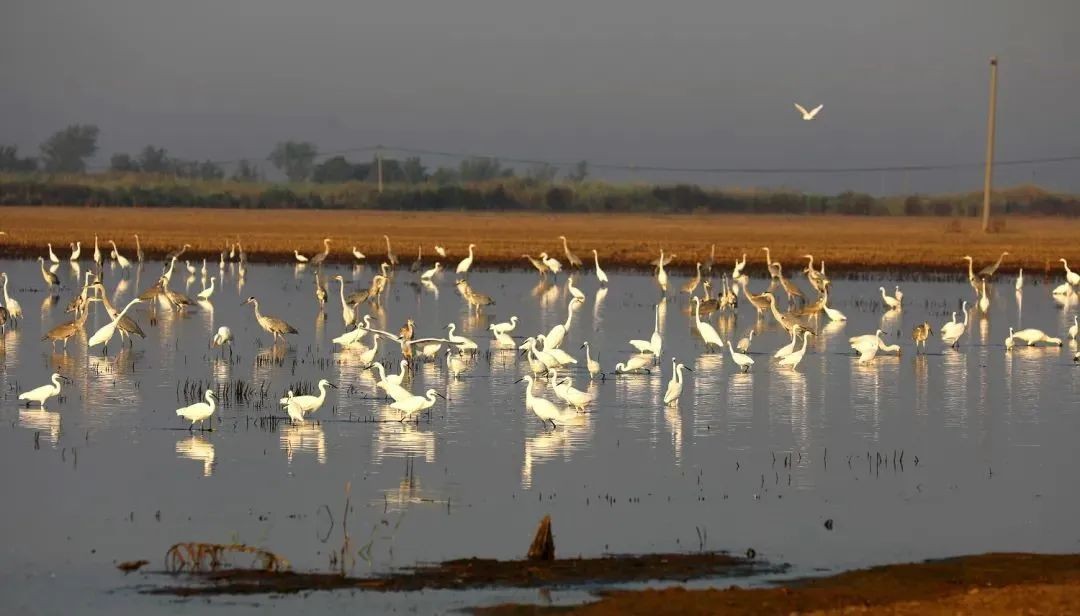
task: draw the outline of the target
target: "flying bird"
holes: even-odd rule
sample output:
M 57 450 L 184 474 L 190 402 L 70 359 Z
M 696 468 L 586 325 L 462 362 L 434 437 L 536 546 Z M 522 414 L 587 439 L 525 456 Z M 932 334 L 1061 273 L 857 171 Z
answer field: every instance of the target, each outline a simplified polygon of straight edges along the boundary
M 794 103 L 795 107 L 802 115 L 802 119 L 806 121 L 813 120 L 821 110 L 823 108 L 823 104 L 819 104 L 818 106 L 808 112 L 804 107 L 797 103 Z

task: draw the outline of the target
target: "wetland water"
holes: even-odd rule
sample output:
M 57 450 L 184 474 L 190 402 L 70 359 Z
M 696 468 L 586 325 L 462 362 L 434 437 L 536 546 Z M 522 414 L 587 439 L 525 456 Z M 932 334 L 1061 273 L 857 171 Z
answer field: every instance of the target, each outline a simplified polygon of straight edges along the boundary
M 243 542 L 275 550 L 299 570 L 330 569 L 330 553 L 340 547 L 345 485 L 351 484 L 350 532 L 356 549 L 370 543 L 370 559 L 357 558 L 354 574 L 458 557 L 521 558 L 542 515 L 552 514 L 558 555 L 752 548 L 765 560 L 793 563 L 797 574 L 992 550 L 1077 551 L 1080 498 L 1075 477 L 1080 379 L 1071 359 L 1075 346 L 1003 350 L 1009 326 L 1037 327 L 1062 338 L 1077 309 L 1054 302 L 1050 284 L 1029 285 L 1020 298 L 1007 277 L 994 284 L 988 317 L 975 310 L 958 350 L 944 350 L 936 334 L 924 356 L 914 353 L 909 330 L 926 319 L 937 329 L 974 291 L 962 282 L 903 281 L 905 310 L 884 315 L 877 289 L 896 284 L 884 277 L 834 281 L 829 305 L 848 314 L 848 322 L 821 325 L 796 373 L 775 366 L 770 356 L 789 339 L 769 315 L 761 320 L 742 296 L 737 313 L 713 316 L 721 336 L 738 340 L 754 328 L 752 371 L 741 375 L 727 353 L 703 352 L 676 277 L 660 315 L 665 357 L 650 375 L 617 375 L 589 384 L 580 343 L 589 340 L 607 372 L 630 355 L 629 338 L 650 338 L 658 290 L 650 276 L 615 273 L 605 294 L 590 275 L 577 280 L 588 299 L 577 307 L 563 348 L 583 361 L 572 372 L 576 386 L 596 394 L 589 412 L 555 430 L 544 427 L 524 406 L 525 359 L 510 351 L 489 350 L 488 325 L 517 314 L 519 340 L 565 320 L 569 298 L 564 279 L 545 288 L 534 273 L 476 271 L 469 282 L 498 302 L 481 316 L 471 315 L 446 272 L 434 288 L 415 284 L 416 274 L 399 271 L 380 310 L 370 310 L 374 326 L 396 332 L 409 316 L 417 321 L 417 337 L 444 336 L 451 321 L 485 351 L 462 379 L 448 382 L 444 361 L 418 365 L 406 385 L 417 394 L 432 386 L 445 396 L 421 422 L 401 425 L 354 354 L 330 342 L 344 330 L 336 281 L 324 312 L 313 299 L 312 268 L 251 265 L 240 289 L 235 264 L 219 272 L 212 310 L 197 306 L 182 315 L 158 305 L 154 325 L 146 304 L 132 310 L 148 337 L 124 351 L 118 341 L 87 354 L 85 338 L 107 321 L 98 306 L 66 353 L 39 341 L 43 331 L 63 321 L 79 277 L 66 262 L 58 271 L 63 287 L 56 302 L 48 301 L 36 261 L 0 261 L 25 316 L 0 344 L 0 602 L 17 612 L 184 612 L 186 603 L 134 592 L 162 578 L 116 572 L 114 562 L 145 558 L 157 569 L 168 546 L 180 541 Z M 295 611 L 299 606 L 440 609 L 511 599 L 537 600 L 536 590 L 404 593 L 319 593 L 307 597 L 214 599 L 202 609 Z M 246 401 L 219 404 L 212 432 L 189 431 L 174 409 L 192 403 L 177 391 L 193 381 L 220 387 L 240 380 L 255 391 Z M 283 413 L 277 401 L 287 389 L 325 377 L 340 386 L 306 426 L 260 421 Z M 846 339 L 880 328 L 904 347 L 902 356 L 881 355 L 860 366 Z M 114 303 L 121 306 L 156 280 L 161 264 L 147 263 L 116 290 L 120 269 L 107 270 L 106 283 Z M 301 332 L 273 348 L 242 299 L 257 295 L 264 313 L 286 318 Z M 54 370 L 74 380 L 43 412 L 19 406 L 17 393 L 45 383 Z M 678 408 L 662 407 L 672 354 L 692 368 Z M 208 350 L 207 341 L 220 324 L 231 327 L 237 340 L 231 356 Z M 372 267 L 327 266 L 326 275 L 342 274 L 355 288 L 369 285 Z M 396 372 L 398 346 L 381 344 L 380 358 Z M 171 287 L 184 291 L 186 273 L 178 268 Z M 555 600 L 581 599 L 579 591 L 564 591 Z M 547 385 L 538 384 L 534 393 L 555 400 Z M 760 292 L 768 281 L 754 276 L 750 288 Z M 195 278 L 187 289 L 192 297 L 203 287 Z

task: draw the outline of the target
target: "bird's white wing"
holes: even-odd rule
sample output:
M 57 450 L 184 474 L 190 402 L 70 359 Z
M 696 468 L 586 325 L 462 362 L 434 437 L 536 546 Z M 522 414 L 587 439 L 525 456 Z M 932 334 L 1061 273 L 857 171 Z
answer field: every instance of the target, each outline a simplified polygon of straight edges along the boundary
M 821 110 L 823 108 L 823 104 L 819 104 L 819 105 L 809 112 L 809 114 L 810 118 L 814 118 Z
M 804 115 L 804 116 L 808 114 L 807 110 L 802 106 L 798 103 L 794 103 L 795 108 L 802 114 Z

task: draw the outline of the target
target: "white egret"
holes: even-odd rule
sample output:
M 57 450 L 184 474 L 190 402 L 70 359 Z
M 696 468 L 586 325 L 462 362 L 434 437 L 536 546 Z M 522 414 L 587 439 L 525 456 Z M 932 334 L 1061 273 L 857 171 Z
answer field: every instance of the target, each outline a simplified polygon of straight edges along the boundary
M 445 247 L 440 245 L 435 245 L 434 248 L 435 252 L 442 258 L 447 258 L 448 254 Z
M 514 315 L 510 317 L 509 321 L 490 325 L 489 328 L 494 334 L 508 334 L 516 329 L 518 321 L 518 317 Z
M 117 329 L 119 322 L 134 305 L 144 301 L 136 297 L 129 302 L 122 311 L 121 311 L 108 323 L 95 332 L 88 342 L 88 347 L 91 348 L 99 344 L 107 345 Z
M 442 267 L 440 262 L 435 262 L 433 267 L 423 272 L 419 278 L 423 281 L 430 281 L 441 271 Z
M 303 421 L 306 415 L 313 413 L 320 409 L 326 399 L 327 387 L 336 388 L 338 387 L 324 378 L 319 381 L 318 385 L 319 395 L 306 395 L 289 397 L 286 404 L 286 409 L 290 418 L 294 423 Z
M 401 411 L 403 414 L 399 421 L 403 422 L 408 418 L 432 407 L 436 403 L 435 397 L 445 397 L 440 394 L 434 389 L 428 389 L 424 396 L 414 396 L 398 401 L 393 402 L 389 407 L 395 410 Z
M 349 304 L 346 299 L 344 291 L 345 281 L 341 275 L 335 275 L 333 278 L 339 282 L 339 291 L 342 310 L 342 314 L 346 330 L 351 329 L 356 323 L 356 311 Z
M 824 295 L 825 302 L 822 307 L 830 321 L 844 321 L 848 319 L 841 311 L 834 309 L 828 306 L 828 294 L 827 291 Z
M 474 254 L 475 244 L 469 244 L 468 249 L 468 256 L 461 260 L 456 267 L 456 274 L 466 275 L 472 266 L 474 259 Z
M 580 302 L 584 302 L 586 299 L 586 295 L 579 289 L 574 285 L 573 275 L 568 276 L 567 288 L 574 301 Z
M 1015 281 L 1015 291 L 1022 291 L 1024 283 L 1023 272 L 1023 268 L 1020 268 L 1018 275 Z
M 551 378 L 554 391 L 558 397 L 578 411 L 584 411 L 586 406 L 593 401 L 593 395 L 575 388 L 573 386 L 571 378 L 567 377 L 559 379 L 556 371 L 551 371 Z
M 666 294 L 668 287 L 668 281 L 669 283 L 668 275 L 665 269 L 664 254 L 663 249 L 661 249 L 656 280 L 663 294 Z
M 1069 268 L 1067 261 L 1064 257 L 1059 260 L 1063 263 L 1064 268 L 1066 272 L 1066 279 L 1069 284 L 1073 286 L 1077 286 L 1080 285 L 1080 274 L 1073 271 Z
M 101 266 L 103 262 L 102 254 L 99 247 L 99 242 L 98 237 L 99 236 L 95 235 L 94 240 L 94 245 L 93 260 L 97 265 Z
M 1051 337 L 1041 330 L 1033 328 L 1026 328 L 1012 334 L 1012 337 L 1020 340 L 1024 342 L 1029 346 L 1033 346 L 1039 343 L 1044 343 L 1056 346 L 1062 346 L 1063 342 L 1061 338 L 1055 337 Z
M 806 109 L 798 103 L 794 103 L 795 108 L 801 113 L 801 116 L 804 121 L 810 121 L 815 119 L 817 115 L 823 108 L 823 104 L 820 104 L 811 110 Z
M 748 355 L 736 351 L 729 340 L 727 344 L 731 357 L 736 364 L 741 368 L 743 372 L 747 372 L 754 363 L 754 360 Z
M 602 374 L 601 367 L 597 356 L 597 359 L 593 359 L 590 354 L 591 348 L 588 341 L 586 341 L 580 346 L 586 350 L 586 365 L 591 379 L 595 379 L 597 376 Z
M 559 348 L 562 344 L 570 327 L 573 316 L 573 311 L 568 305 L 567 318 L 565 322 L 557 324 L 551 328 L 545 338 L 545 348 Z
M 967 301 L 965 300 L 962 308 L 964 315 L 964 322 L 955 322 L 955 313 L 953 313 L 954 322 L 948 323 L 942 326 L 940 330 L 940 335 L 943 342 L 949 346 L 957 346 L 959 340 L 965 332 L 969 321 L 969 314 L 967 308 Z
M 660 306 L 658 303 L 654 309 L 654 330 L 649 340 L 633 339 L 628 342 L 640 353 L 649 353 L 657 356 L 661 355 L 662 347 L 662 338 L 659 332 L 659 312 Z
M 684 369 L 689 371 L 693 371 L 681 363 L 677 363 L 673 356 L 672 361 L 673 371 L 671 379 L 668 384 L 663 400 L 665 406 L 676 406 L 682 394 L 684 383 L 682 373 Z
M 1015 343 L 1014 338 L 1014 328 L 1010 326 L 1009 331 L 1009 336 L 1005 339 L 1004 344 L 1007 351 L 1012 351 L 1014 347 Z
M 879 287 L 882 298 L 884 303 L 888 310 L 895 310 L 901 308 L 901 302 L 897 298 L 889 296 L 886 293 L 884 287 Z
M 652 364 L 652 356 L 637 354 L 630 357 L 624 362 L 617 363 L 615 367 L 615 372 L 620 374 L 623 373 L 631 373 L 641 370 L 651 375 L 651 370 L 647 367 Z
M 120 254 L 116 245 L 115 241 L 109 239 L 109 243 L 113 246 L 112 255 L 113 257 L 120 266 L 124 269 L 130 268 L 131 262 L 127 258 Z M 189 267 L 189 273 L 194 273 L 194 269 Z
M 73 262 L 78 261 L 81 254 L 81 241 L 71 244 L 71 255 L 69 260 Z
M 305 256 L 299 253 L 298 249 L 294 249 L 294 255 L 297 262 L 302 263 L 308 263 L 309 259 Z
M 1080 331 L 1080 321 L 1078 321 L 1077 315 L 1074 315 L 1074 321 L 1073 325 L 1069 327 L 1068 332 L 1068 337 L 1073 340 L 1076 340 Z
M 773 357 L 777 359 L 781 359 L 791 354 L 795 349 L 797 342 L 797 332 L 793 329 L 791 332 L 791 339 L 789 343 L 776 351 Z
M 233 339 L 233 335 L 230 328 L 226 326 L 220 326 L 211 340 L 211 347 L 214 348 L 223 347 L 226 345 L 231 345 Z
M 705 344 L 706 350 L 708 350 L 709 346 L 714 346 L 718 347 L 722 350 L 724 344 L 719 335 L 710 323 L 701 321 L 700 316 L 700 298 L 694 296 L 693 300 L 695 304 L 695 324 L 698 332 Z
M 202 422 L 210 418 L 214 412 L 216 407 L 215 400 L 215 395 L 213 391 L 209 389 L 205 393 L 205 402 L 201 402 L 177 409 L 176 414 L 191 422 L 189 431 L 197 421 L 202 427 Z M 213 429 L 211 424 L 211 430 Z
M 543 347 L 544 352 L 548 353 L 557 363 L 560 366 L 571 364 L 577 364 L 577 360 L 565 351 L 559 348 L 554 348 L 550 347 L 545 336 L 543 334 L 536 336 L 536 339 Z
M 548 253 L 542 252 L 540 255 L 540 260 L 553 275 L 557 277 L 558 273 L 561 271 L 562 267 L 559 261 L 553 257 L 549 257 Z
M 359 260 L 363 260 L 367 257 L 365 254 L 358 250 L 356 246 L 352 246 L 351 251 L 355 259 Z
M 754 334 L 754 330 L 750 330 L 749 335 L 740 339 L 736 347 L 737 350 L 743 353 L 749 352 L 750 347 Z
M 594 256 L 594 260 L 596 276 L 598 280 L 602 286 L 606 286 L 608 283 L 608 277 L 605 272 L 601 268 L 598 259 L 598 255 L 597 251 L 593 248 L 592 252 Z
M 48 255 L 50 263 L 59 264 L 60 260 L 53 250 L 51 243 L 47 243 L 48 251 Z
M 527 375 L 518 380 L 526 382 L 526 397 L 525 404 L 527 410 L 531 410 L 543 423 L 551 422 L 553 428 L 558 428 L 555 419 L 562 420 L 563 415 L 556 405 L 545 398 L 534 396 L 532 392 L 533 382 L 533 376 Z
M 215 290 L 215 278 L 210 278 L 210 285 L 202 290 L 197 296 L 198 301 L 209 301 L 213 294 Z
M 456 379 L 469 370 L 470 366 L 461 356 L 459 352 L 452 348 L 448 348 L 446 351 L 447 365 L 448 371 L 452 378 Z
M 978 303 L 980 311 L 984 314 L 988 312 L 990 305 L 990 300 L 986 291 L 986 280 L 982 278 Z
M 803 331 L 802 340 L 803 343 L 801 348 L 790 353 L 786 356 L 780 359 L 779 365 L 784 366 L 788 366 L 794 371 L 805 355 L 808 344 L 808 337 L 813 333 L 807 330 Z
M 478 345 L 470 339 L 466 337 L 455 334 L 456 325 L 452 323 L 447 325 L 448 333 L 447 338 L 451 344 L 457 346 L 460 351 L 467 351 L 472 352 L 478 350 Z
M 20 305 L 8 292 L 8 284 L 9 282 L 7 273 L 3 271 L 0 275 L 3 279 L 3 292 L 4 304 L 8 311 L 10 318 L 17 320 L 21 319 L 23 315 L 23 312 Z
M 18 397 L 18 399 L 27 401 L 27 407 L 31 401 L 39 404 L 41 409 L 45 409 L 45 404 L 48 399 L 54 397 L 59 396 L 61 392 L 61 382 L 71 382 L 70 380 L 55 372 L 51 377 L 51 384 L 46 384 L 22 393 Z

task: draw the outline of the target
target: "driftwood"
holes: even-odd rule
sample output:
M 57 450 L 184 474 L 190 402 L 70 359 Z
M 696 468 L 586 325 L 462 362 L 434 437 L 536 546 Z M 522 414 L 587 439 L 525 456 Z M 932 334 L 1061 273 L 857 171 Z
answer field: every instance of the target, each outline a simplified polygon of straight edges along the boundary
M 215 571 L 224 565 L 224 557 L 228 555 L 249 555 L 253 558 L 249 568 L 277 572 L 289 569 L 289 562 L 282 557 L 267 550 L 242 544 L 216 544 L 192 542 L 175 544 L 166 552 L 165 565 L 167 571 L 176 572 L 187 570 L 191 572 Z
M 547 514 L 541 521 L 527 554 L 527 559 L 531 561 L 551 561 L 555 559 L 555 548 L 553 536 L 551 528 L 551 518 Z

